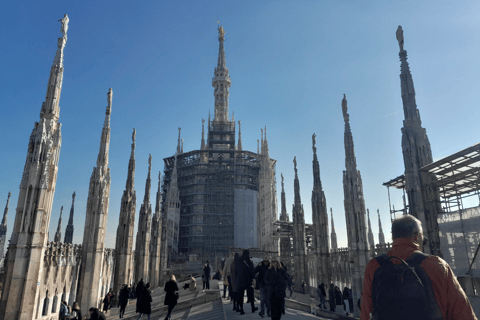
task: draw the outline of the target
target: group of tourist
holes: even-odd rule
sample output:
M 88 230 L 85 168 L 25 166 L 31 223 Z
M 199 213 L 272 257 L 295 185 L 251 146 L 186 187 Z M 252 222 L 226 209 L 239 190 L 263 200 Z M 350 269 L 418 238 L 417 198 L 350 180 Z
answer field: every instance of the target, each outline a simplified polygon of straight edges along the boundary
M 332 282 L 328 291 L 329 297 L 328 301 L 330 307 L 330 311 L 335 312 L 337 305 L 343 305 L 345 313 L 348 317 L 349 312 L 352 313 L 354 312 L 353 299 L 352 290 L 347 287 L 343 288 L 343 293 L 338 286 L 334 286 Z M 318 287 L 317 292 L 318 297 L 319 295 L 320 302 L 318 306 L 321 308 L 323 306 L 324 309 L 326 309 L 326 293 L 325 284 L 321 283 Z M 347 303 L 349 307 L 347 312 Z
M 79 304 L 75 301 L 72 306 L 68 306 L 67 302 L 63 301 L 61 304 L 60 308 L 59 317 L 60 320 L 67 320 L 65 319 L 74 320 L 78 320 L 82 319 L 83 320 Z
M 241 256 L 237 252 L 225 261 L 223 270 L 224 282 L 224 298 L 226 298 L 226 291 L 228 287 L 229 297 L 233 304 L 233 310 L 240 313 L 240 315 L 246 314 L 243 307 L 245 292 L 247 296 L 247 303 L 251 304 L 252 313 L 255 313 L 258 309 L 255 305 L 254 289 L 260 289 L 261 309 L 258 316 L 262 317 L 267 316 L 274 320 L 280 320 L 282 314 L 285 314 L 285 291 L 291 280 L 284 265 L 278 260 L 269 261 L 267 256 L 255 267 L 252 261 L 248 250 L 244 250 Z

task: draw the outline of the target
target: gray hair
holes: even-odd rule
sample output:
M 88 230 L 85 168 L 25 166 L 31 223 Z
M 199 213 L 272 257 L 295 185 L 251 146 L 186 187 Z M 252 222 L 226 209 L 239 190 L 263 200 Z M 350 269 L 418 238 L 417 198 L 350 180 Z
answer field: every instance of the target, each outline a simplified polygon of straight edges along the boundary
M 392 239 L 403 238 L 411 238 L 417 233 L 422 232 L 422 225 L 420 220 L 411 215 L 407 214 L 395 219 L 392 223 Z

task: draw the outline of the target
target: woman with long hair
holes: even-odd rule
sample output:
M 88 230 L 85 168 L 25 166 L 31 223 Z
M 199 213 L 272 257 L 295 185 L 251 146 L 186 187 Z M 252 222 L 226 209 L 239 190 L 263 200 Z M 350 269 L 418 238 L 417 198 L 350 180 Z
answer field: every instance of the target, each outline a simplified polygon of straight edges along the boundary
M 280 320 L 283 312 L 284 314 L 284 299 L 286 295 L 285 292 L 286 289 L 285 282 L 287 279 L 286 271 L 278 260 L 273 260 L 270 265 L 265 277 L 265 283 L 270 288 L 268 289 L 271 308 L 271 320 Z
M 168 305 L 168 312 L 165 318 L 165 320 L 167 320 L 171 319 L 171 316 L 173 309 L 177 303 L 179 296 L 178 292 L 179 290 L 176 280 L 175 276 L 172 274 L 169 281 L 167 281 L 165 285 L 164 290 L 166 293 L 164 303 L 164 305 Z

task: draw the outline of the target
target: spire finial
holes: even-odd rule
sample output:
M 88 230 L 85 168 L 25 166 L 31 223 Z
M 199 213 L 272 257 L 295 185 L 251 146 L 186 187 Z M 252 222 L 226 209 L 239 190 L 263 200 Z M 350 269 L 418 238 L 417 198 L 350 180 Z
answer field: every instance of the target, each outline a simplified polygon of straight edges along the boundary
M 132 137 L 131 151 L 132 157 L 134 154 L 135 149 L 136 145 L 135 143 L 136 135 L 136 130 L 137 129 L 133 128 Z
M 282 172 L 281 174 L 281 179 L 282 193 L 284 190 L 284 177 Z
M 312 146 L 314 154 L 316 155 L 316 135 L 317 134 L 313 133 L 312 138 Z
M 106 111 L 106 115 L 110 115 L 111 114 L 112 102 L 113 93 L 112 88 L 109 88 L 109 91 L 107 95 L 107 101 L 108 103 Z
M 219 36 L 219 40 L 223 41 L 224 40 L 226 39 L 224 37 L 226 32 L 224 30 L 223 26 L 220 26 L 218 29 Z
M 399 25 L 396 32 L 396 37 L 400 47 L 400 52 L 404 51 L 404 41 L 403 30 L 401 25 Z
M 293 162 L 294 164 L 295 176 L 297 176 L 297 165 L 296 156 L 294 156 Z
M 345 123 L 346 122 L 350 121 L 349 120 L 348 110 L 347 105 L 346 95 L 344 93 L 343 97 L 344 95 L 342 102 L 342 110 Z
M 67 13 L 66 15 L 65 13 L 63 18 L 58 20 L 60 22 L 61 20 L 61 30 L 60 30 L 64 38 L 67 39 L 67 34 L 69 19 Z
M 152 163 L 152 158 L 151 154 L 149 154 L 148 164 L 149 164 L 148 173 L 150 176 Z
M 175 153 L 180 154 L 181 152 L 181 127 L 179 127 L 178 130 L 178 137 L 177 152 Z
M 257 154 L 261 153 L 260 152 L 259 147 L 259 139 L 257 139 Z

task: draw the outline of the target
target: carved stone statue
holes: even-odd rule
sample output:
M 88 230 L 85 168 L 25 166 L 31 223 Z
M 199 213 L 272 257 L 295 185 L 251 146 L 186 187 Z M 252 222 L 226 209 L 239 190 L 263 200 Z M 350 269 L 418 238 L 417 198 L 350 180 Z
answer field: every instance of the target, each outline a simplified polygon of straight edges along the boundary
M 224 38 L 225 32 L 223 28 L 223 26 L 220 26 L 218 29 L 219 34 L 219 38 Z
M 64 17 L 57 21 L 61 21 L 61 33 L 62 33 L 64 38 L 68 38 L 67 37 L 66 33 L 67 34 L 69 19 L 67 15 L 68 14 L 64 14 Z
M 294 160 L 293 161 L 295 168 L 295 172 L 297 170 L 296 166 L 297 167 L 296 155 L 295 157 L 294 155 Z
M 316 144 L 316 135 L 315 132 L 312 136 L 312 140 L 313 146 L 314 148 Z
M 136 130 L 134 127 L 132 134 L 132 142 L 135 143 L 136 135 Z
M 282 189 L 284 186 L 284 180 L 283 173 L 281 173 L 281 181 Z
M 344 97 L 342 101 L 342 108 L 343 116 L 345 121 L 348 121 L 349 117 L 348 114 L 348 110 L 346 96 L 344 93 Z
M 150 168 L 152 164 L 152 158 L 151 154 L 149 154 L 149 157 L 148 162 Z
M 401 26 L 398 26 L 396 33 L 396 37 L 400 47 L 400 52 L 404 51 L 404 47 L 403 49 L 404 43 L 403 30 Z

